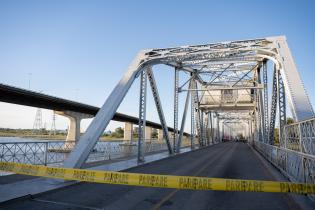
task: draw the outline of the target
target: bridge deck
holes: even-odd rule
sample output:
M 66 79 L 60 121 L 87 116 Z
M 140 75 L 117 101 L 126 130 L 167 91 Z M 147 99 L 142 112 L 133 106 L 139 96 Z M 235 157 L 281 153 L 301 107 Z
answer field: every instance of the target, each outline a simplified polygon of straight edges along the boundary
M 87 183 L 79 183 L 77 184 L 33 197 L 20 200 L 6 204 L 3 209 L 85 209 L 157 209 L 300 209 L 300 206 L 293 200 L 291 195 L 272 193 L 221 192 L 217 191 L 199 191 L 151 188 Z M 200 150 L 183 154 L 170 158 L 154 162 L 138 167 L 127 170 L 133 172 L 200 176 L 268 180 L 278 180 L 277 176 L 274 175 L 275 170 L 250 148 L 246 143 L 224 143 L 216 145 Z

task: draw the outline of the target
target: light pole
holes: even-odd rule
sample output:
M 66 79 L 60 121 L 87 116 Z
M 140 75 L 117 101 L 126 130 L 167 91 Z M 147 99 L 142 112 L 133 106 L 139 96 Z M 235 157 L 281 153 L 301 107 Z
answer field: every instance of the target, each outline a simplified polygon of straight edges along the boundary
M 31 87 L 31 79 L 32 73 L 28 73 L 29 78 L 28 83 L 28 88 L 30 91 Z

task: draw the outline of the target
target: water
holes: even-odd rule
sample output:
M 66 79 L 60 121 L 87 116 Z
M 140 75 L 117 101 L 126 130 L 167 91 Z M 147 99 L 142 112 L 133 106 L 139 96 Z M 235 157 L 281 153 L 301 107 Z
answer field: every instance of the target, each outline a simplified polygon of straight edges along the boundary
M 56 166 L 61 165 L 75 145 L 75 142 L 67 142 L 63 140 L 42 140 L 29 138 L 11 137 L 0 137 L 0 161 L 5 162 L 15 162 L 29 164 L 34 164 Z M 116 140 L 114 141 L 98 141 L 94 148 L 91 152 L 86 162 L 93 162 L 114 159 L 136 155 L 137 153 L 137 142 Z M 145 142 L 144 147 L 145 152 L 161 151 L 166 149 L 166 144 L 154 140 Z
M 31 142 L 44 141 L 48 141 L 46 140 L 36 139 L 32 138 L 28 138 L 14 137 L 0 137 L 0 143 L 9 142 L 26 142 L 24 141 Z
M 60 166 L 68 156 L 70 151 L 75 147 L 75 142 L 67 142 L 63 140 L 44 140 L 28 138 L 12 137 L 0 137 L 0 162 L 14 162 L 27 164 L 31 164 L 55 166 Z M 137 155 L 137 141 L 110 140 L 112 141 L 98 141 L 97 143 L 91 152 L 86 162 L 92 162 L 108 160 L 133 156 Z M 145 153 L 167 150 L 167 144 L 154 140 L 150 140 L 143 144 Z M 0 173 L 0 176 L 8 173 Z

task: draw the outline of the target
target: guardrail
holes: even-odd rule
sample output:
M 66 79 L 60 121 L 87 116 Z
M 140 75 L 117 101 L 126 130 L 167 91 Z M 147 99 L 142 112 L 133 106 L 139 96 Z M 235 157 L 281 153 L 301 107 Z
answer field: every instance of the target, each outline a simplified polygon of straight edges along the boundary
M 62 163 L 67 157 L 69 153 L 75 145 L 75 141 L 59 141 L 55 140 L 51 141 L 38 141 L 10 142 L 0 142 L 0 162 L 12 162 L 28 164 L 39 165 L 58 165 Z M 115 140 L 117 141 L 100 141 L 96 144 L 94 148 L 88 157 L 87 162 L 91 162 L 114 159 L 132 156 L 137 154 L 137 141 Z M 149 140 L 145 140 L 144 149 L 145 153 L 155 152 L 160 151 L 167 150 L 167 145 L 163 141 L 159 141 L 155 139 L 151 139 Z M 187 138 L 182 143 L 182 147 L 189 146 L 190 142 Z
M 284 134 L 282 142 L 280 142 L 280 147 L 271 145 L 258 141 L 254 141 L 254 147 L 268 160 L 272 163 L 286 175 L 291 181 L 304 183 L 315 184 L 315 122 L 315 118 L 291 124 L 284 127 Z
M 255 141 L 254 146 L 264 157 L 272 163 L 286 175 L 291 181 L 298 182 L 314 184 L 315 182 L 315 156 L 302 153 L 288 149 L 274 146 L 266 144 L 261 142 Z
M 315 118 L 307 120 L 291 124 L 284 127 L 284 138 L 283 147 L 289 149 L 303 153 L 313 155 L 315 155 Z

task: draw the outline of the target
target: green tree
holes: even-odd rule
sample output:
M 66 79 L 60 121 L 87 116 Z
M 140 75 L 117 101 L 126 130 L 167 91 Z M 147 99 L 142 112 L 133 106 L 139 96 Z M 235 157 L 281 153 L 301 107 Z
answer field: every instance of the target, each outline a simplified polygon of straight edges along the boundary
M 152 136 L 150 136 L 154 139 L 157 139 L 158 138 L 158 134 L 157 129 L 152 129 Z
M 122 138 L 124 135 L 124 129 L 120 127 L 116 128 L 115 130 L 111 135 L 112 137 L 117 138 Z
M 279 138 L 279 128 L 275 128 L 274 131 L 274 145 L 280 145 Z
M 138 139 L 139 135 L 138 132 L 139 134 L 139 127 L 138 126 L 134 126 L 133 129 L 133 137 L 134 139 Z
M 290 124 L 294 123 L 294 122 L 293 118 L 287 118 L 287 120 L 286 124 Z

